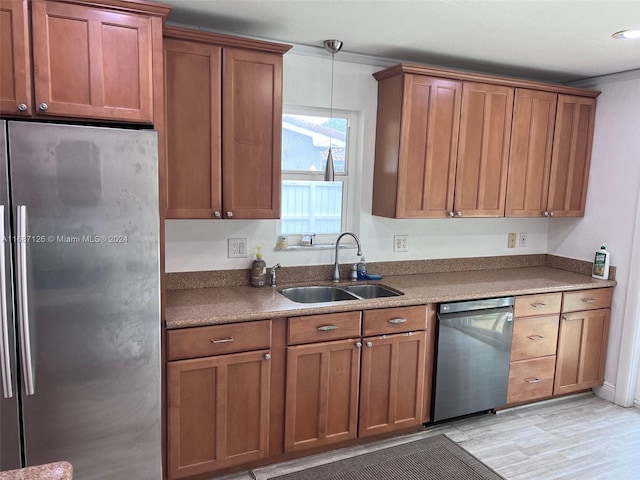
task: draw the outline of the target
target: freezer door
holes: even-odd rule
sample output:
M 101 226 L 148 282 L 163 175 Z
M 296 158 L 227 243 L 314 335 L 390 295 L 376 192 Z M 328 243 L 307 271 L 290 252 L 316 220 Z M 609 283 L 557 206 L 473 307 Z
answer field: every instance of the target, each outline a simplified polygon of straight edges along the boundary
M 74 478 L 91 479 L 106 478 L 161 479 L 159 228 L 156 132 L 48 124 L 9 122 L 11 198 L 15 220 L 24 219 L 22 246 L 15 255 L 21 265 L 15 277 L 27 287 L 19 291 L 17 303 L 21 318 L 28 320 L 32 367 L 24 380 L 32 379 L 32 385 L 24 385 L 23 412 L 26 464 L 32 465 L 65 459 L 73 464 Z M 33 395 L 26 388 L 32 386 Z
M 11 239 L 10 220 L 10 212 L 7 171 L 8 167 L 8 158 L 6 126 L 6 121 L 0 121 L 0 232 L 3 242 L 0 248 L 0 360 L 0 470 L 18 469 L 21 465 L 21 450 L 19 424 L 17 373 L 15 339 L 15 324 L 13 312 L 13 294 L 11 252 L 12 242 L 6 241 Z

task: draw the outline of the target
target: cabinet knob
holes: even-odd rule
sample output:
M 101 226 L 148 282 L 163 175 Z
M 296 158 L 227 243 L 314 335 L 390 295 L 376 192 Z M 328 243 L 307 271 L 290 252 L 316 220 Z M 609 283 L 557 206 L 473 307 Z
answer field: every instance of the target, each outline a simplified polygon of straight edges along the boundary
M 229 211 L 228 212 L 227 210 L 226 215 L 228 218 L 232 218 L 233 216 L 233 212 Z
M 457 211 L 456 214 L 457 217 L 462 217 L 462 213 L 461 211 Z
M 549 212 L 547 211 L 543 211 L 543 216 L 547 217 L 549 216 Z
M 451 210 L 448 214 L 449 217 L 453 218 L 455 215 L 456 214 L 452 211 Z
M 271 359 L 271 355 L 270 353 L 266 353 L 264 356 L 265 360 L 269 360 Z
M 48 109 L 48 105 L 45 103 L 43 102 L 39 104 L 38 108 L 42 111 L 47 111 Z
M 216 211 L 213 212 L 213 216 L 216 218 L 220 218 L 221 216 L 221 212 L 216 210 Z
M 20 103 L 17 107 L 20 112 L 24 112 L 28 110 L 28 106 L 24 103 Z
M 366 342 L 366 346 L 369 348 L 370 348 L 374 345 L 373 344 L 371 341 L 367 341 L 369 342 Z
M 359 349 L 362 348 L 362 343 L 360 342 L 356 342 L 355 345 L 355 347 Z
M 549 216 L 553 217 L 554 216 L 554 212 L 552 211 L 550 211 L 549 214 Z

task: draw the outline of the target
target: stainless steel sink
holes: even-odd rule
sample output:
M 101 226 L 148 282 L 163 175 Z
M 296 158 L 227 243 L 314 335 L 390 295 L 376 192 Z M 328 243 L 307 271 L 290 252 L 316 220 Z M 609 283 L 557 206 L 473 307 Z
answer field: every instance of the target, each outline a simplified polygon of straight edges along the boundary
M 364 285 L 350 285 L 343 287 L 346 291 L 357 295 L 362 298 L 367 299 L 385 297 L 391 297 L 403 295 L 403 293 L 378 284 L 368 284 Z
M 328 286 L 304 286 L 302 287 L 293 287 L 280 290 L 280 293 L 292 301 L 300 303 L 312 303 L 327 302 L 347 300 L 356 300 L 360 298 L 340 288 Z
M 389 297 L 403 295 L 403 293 L 381 285 L 373 284 L 367 284 L 365 285 L 325 286 L 309 286 L 291 287 L 280 290 L 280 293 L 292 301 L 300 303 L 318 303 L 349 300 L 358 300 L 385 297 Z

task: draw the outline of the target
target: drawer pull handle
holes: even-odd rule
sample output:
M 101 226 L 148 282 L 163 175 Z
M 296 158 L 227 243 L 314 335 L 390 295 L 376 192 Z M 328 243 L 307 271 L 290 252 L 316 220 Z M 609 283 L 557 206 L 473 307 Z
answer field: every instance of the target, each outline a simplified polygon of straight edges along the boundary
M 535 378 L 525 379 L 526 384 L 527 383 L 530 384 L 539 383 L 541 380 L 538 378 L 533 377 Z
M 530 305 L 534 308 L 543 308 L 547 306 L 547 305 L 543 303 L 537 302 L 538 303 L 533 303 Z
M 336 330 L 339 327 L 336 325 L 325 325 L 318 327 L 318 329 L 316 330 L 323 332 Z
M 366 346 L 369 348 L 372 348 L 373 344 L 371 341 L 367 341 L 369 342 L 366 342 Z
M 401 324 L 407 322 L 407 319 L 405 318 L 394 318 L 387 321 L 391 324 Z
M 544 337 L 540 335 L 532 335 L 528 337 L 531 340 L 535 341 L 542 340 Z
M 265 360 L 271 360 L 271 358 L 272 358 L 270 353 L 266 353 L 264 356 Z
M 585 297 L 587 298 L 583 298 L 580 300 L 584 303 L 592 303 L 596 302 L 596 299 L 591 297 Z
M 219 339 L 213 339 L 209 340 L 214 344 L 229 343 L 234 341 L 234 338 L 232 337 L 227 337 L 229 338 Z

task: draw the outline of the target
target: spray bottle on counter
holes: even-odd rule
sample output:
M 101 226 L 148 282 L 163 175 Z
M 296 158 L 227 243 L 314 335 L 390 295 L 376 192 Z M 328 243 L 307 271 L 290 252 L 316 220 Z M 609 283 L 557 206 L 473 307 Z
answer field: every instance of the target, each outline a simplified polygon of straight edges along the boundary
M 251 286 L 256 287 L 261 287 L 267 285 L 267 279 L 266 262 L 262 258 L 261 247 L 256 247 L 257 252 L 255 259 L 252 263 L 251 270 Z
M 610 260 L 610 252 L 607 251 L 605 245 L 603 244 L 600 249 L 595 252 L 595 254 L 592 271 L 592 277 L 599 279 L 608 280 L 609 276 Z

